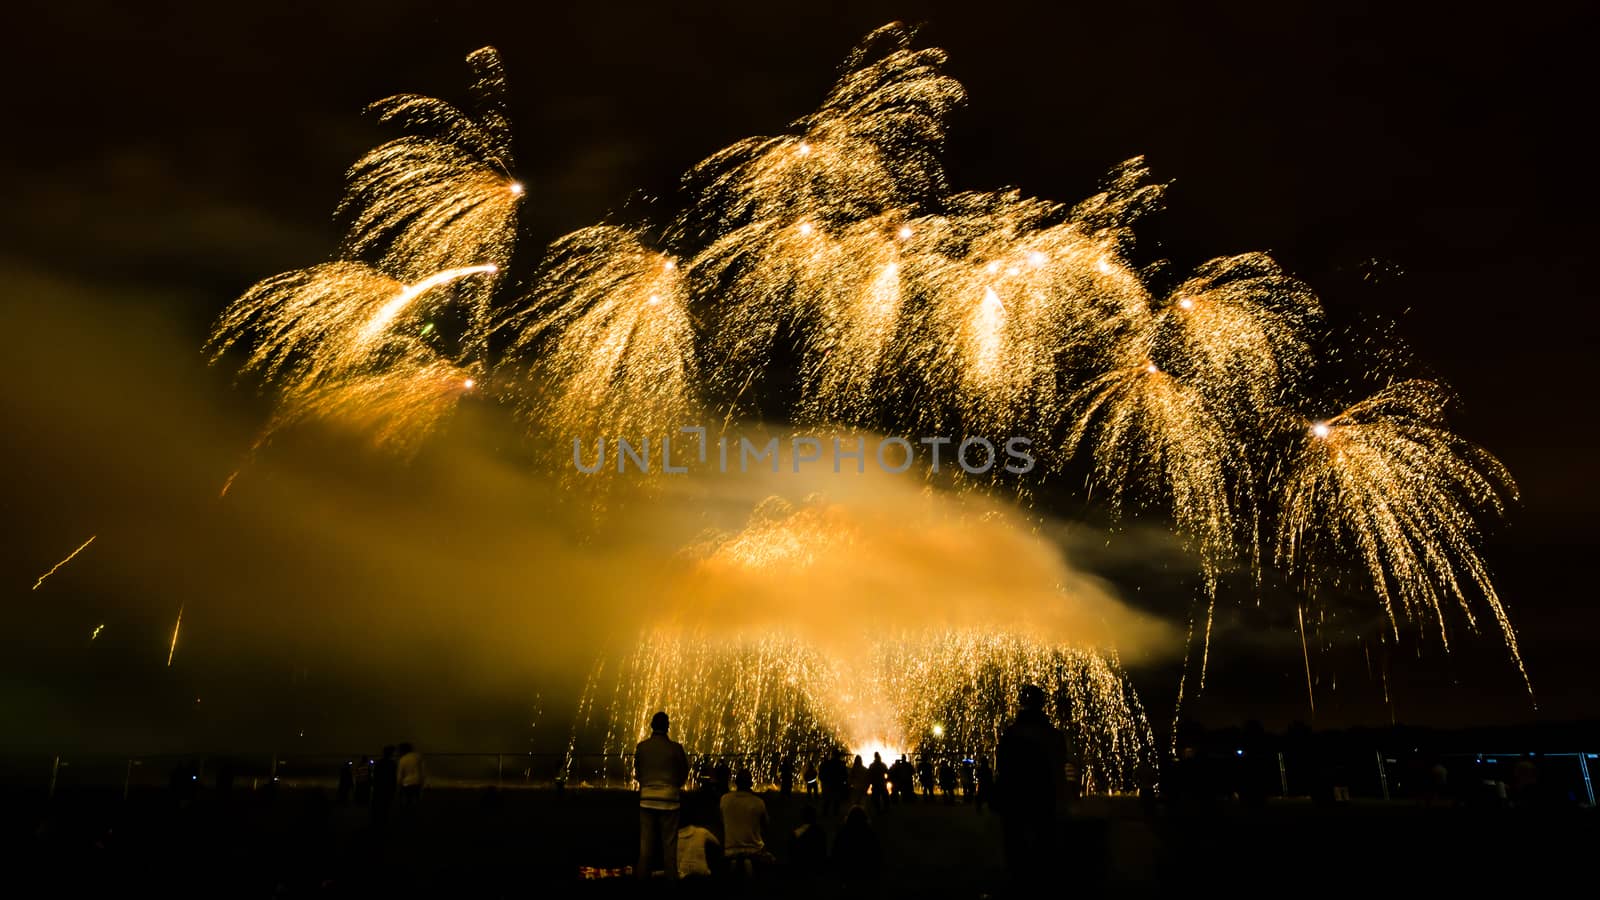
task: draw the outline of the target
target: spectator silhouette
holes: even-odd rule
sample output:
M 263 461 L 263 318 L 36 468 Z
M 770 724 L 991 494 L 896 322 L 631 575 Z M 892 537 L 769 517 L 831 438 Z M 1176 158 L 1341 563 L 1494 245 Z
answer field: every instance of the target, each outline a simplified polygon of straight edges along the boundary
M 826 862 L 827 852 L 826 834 L 818 822 L 817 809 L 808 805 L 801 809 L 800 823 L 790 835 L 789 859 L 795 873 L 803 879 L 815 878 L 820 873 Z
M 954 804 L 956 800 L 957 784 L 957 778 L 954 766 L 948 759 L 941 759 L 938 764 L 938 779 L 940 789 L 944 796 L 944 802 L 948 805 Z
M 861 805 L 865 803 L 871 776 L 860 755 L 856 755 L 848 773 L 848 786 L 851 806 Z
M 714 864 L 720 861 L 720 843 L 714 833 L 699 823 L 699 817 L 695 816 L 686 821 L 678 831 L 676 857 L 677 872 L 680 879 L 692 881 L 709 878 L 715 870 Z
M 1028 685 L 1020 690 L 1018 716 L 1005 730 L 998 744 L 995 807 L 1002 814 L 1006 863 L 1016 885 L 1027 895 L 1045 889 L 1047 863 L 1060 863 L 1055 837 L 1057 811 L 1065 790 L 1066 741 L 1044 712 L 1045 694 L 1038 686 Z
M 868 782 L 874 808 L 881 813 L 887 806 L 888 780 L 889 769 L 883 760 L 880 752 L 874 752 L 874 758 L 872 763 L 868 768 Z
M 635 876 L 641 880 L 649 879 L 652 859 L 658 854 L 669 879 L 676 880 L 678 875 L 677 848 L 681 789 L 689 774 L 689 764 L 682 745 L 668 738 L 669 720 L 666 712 L 657 712 L 650 721 L 651 736 L 638 744 L 635 753 L 635 776 L 640 792 L 640 829 L 639 860 Z
M 808 758 L 802 774 L 806 795 L 809 797 L 816 795 L 819 789 L 819 773 L 816 765 L 813 759 Z
M 882 861 L 881 847 L 877 835 L 868 821 L 865 811 L 857 805 L 851 809 L 834 842 L 833 860 L 837 874 L 847 887 L 867 887 L 876 881 L 880 873 Z
M 935 781 L 935 772 L 934 765 L 930 756 L 925 754 L 920 757 L 917 768 L 918 776 L 924 796 L 930 798 L 934 795 Z
M 394 757 L 395 747 L 390 745 L 383 748 L 381 758 L 374 764 L 372 777 L 371 810 L 372 822 L 378 826 L 387 822 L 397 789 L 397 763 Z
M 984 810 L 986 805 L 992 806 L 994 789 L 994 770 L 987 756 L 982 756 L 977 762 L 974 776 L 975 780 L 975 810 L 981 814 Z
M 795 771 L 795 761 L 792 755 L 786 754 L 781 759 L 779 765 L 779 786 L 781 795 L 787 797 L 792 793 Z
M 822 798 L 822 812 L 824 816 L 838 816 L 843 808 L 843 800 L 848 788 L 848 776 L 842 759 L 835 752 L 824 759 L 819 770 L 818 776 Z
M 747 769 L 741 768 L 736 775 L 736 790 L 721 797 L 720 807 L 723 824 L 725 855 L 732 869 L 747 876 L 754 875 L 755 863 L 769 861 L 771 857 L 765 848 L 764 831 L 768 823 L 768 814 L 764 801 L 752 791 L 753 777 Z
M 889 778 L 893 789 L 892 800 L 898 803 L 908 802 L 914 798 L 914 787 L 915 771 L 903 753 L 889 768 Z

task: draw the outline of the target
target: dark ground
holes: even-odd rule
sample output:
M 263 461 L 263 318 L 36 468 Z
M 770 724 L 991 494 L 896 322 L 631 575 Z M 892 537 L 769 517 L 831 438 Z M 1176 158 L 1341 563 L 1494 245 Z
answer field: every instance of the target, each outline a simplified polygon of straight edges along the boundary
M 633 894 L 631 882 L 580 882 L 579 866 L 627 866 L 635 851 L 635 795 L 620 791 L 432 790 L 412 814 L 400 812 L 384 834 L 371 829 L 367 810 L 318 790 L 237 791 L 225 805 L 204 794 L 184 809 L 165 791 L 136 791 L 124 802 L 119 789 L 61 794 L 47 806 L 42 795 L 13 792 L 2 798 L 9 883 L 35 887 L 12 895 L 184 897 L 371 896 L 502 897 Z M 1063 895 L 1231 894 L 1468 892 L 1469 897 L 1504 888 L 1525 896 L 1592 878 L 1600 821 L 1592 810 L 1558 809 L 1544 811 L 1423 808 L 1413 803 L 1362 801 L 1332 807 L 1280 799 L 1254 811 L 1228 804 L 1198 816 L 1144 809 L 1137 800 L 1096 798 L 1080 803 L 1068 824 L 1060 863 Z M 864 895 L 977 897 L 1004 894 L 998 818 L 966 806 L 932 802 L 892 808 L 876 820 L 886 850 L 883 881 Z M 774 820 L 768 839 L 778 852 L 803 799 L 767 796 Z M 754 893 L 760 896 L 837 896 L 837 885 L 793 886 L 775 876 Z

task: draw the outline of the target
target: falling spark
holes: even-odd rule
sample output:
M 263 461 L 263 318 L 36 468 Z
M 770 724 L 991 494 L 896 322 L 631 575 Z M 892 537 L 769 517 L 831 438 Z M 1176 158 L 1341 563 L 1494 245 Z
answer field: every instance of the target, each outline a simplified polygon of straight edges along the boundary
M 1309 652 L 1306 640 L 1304 617 L 1304 607 L 1297 605 L 1297 613 L 1305 667 L 1308 701 L 1313 717 L 1315 713 L 1315 705 L 1311 669 L 1309 661 Z
M 184 605 L 180 603 L 180 607 L 175 622 L 169 649 L 169 656 L 167 662 L 167 668 L 172 665 L 179 634 Z
M 103 623 L 96 626 L 91 633 L 91 641 L 95 640 L 101 632 L 105 626 Z
M 1006 722 L 1016 713 L 1011 703 L 1024 683 L 1044 688 L 1053 718 L 1060 722 L 1083 762 L 1087 790 L 1132 789 L 1140 765 L 1149 761 L 1154 739 L 1136 693 L 1114 660 L 1086 650 L 1040 643 L 1024 636 L 963 630 L 918 632 L 878 637 L 861 673 L 798 637 L 771 630 L 745 636 L 712 637 L 692 632 L 661 630 L 647 633 L 616 671 L 614 685 L 592 676 L 584 691 L 573 744 L 587 728 L 582 711 L 598 707 L 603 714 L 601 741 L 609 758 L 624 759 L 646 732 L 649 716 L 657 709 L 672 709 L 675 735 L 694 756 L 737 759 L 762 779 L 777 780 L 777 759 L 784 754 L 813 759 L 834 753 L 838 746 L 892 753 L 915 751 L 927 735 L 938 741 L 937 751 L 971 755 L 991 753 Z
M 98 535 L 93 535 L 37 579 L 31 590 L 36 590 L 53 574 L 68 563 L 92 543 Z

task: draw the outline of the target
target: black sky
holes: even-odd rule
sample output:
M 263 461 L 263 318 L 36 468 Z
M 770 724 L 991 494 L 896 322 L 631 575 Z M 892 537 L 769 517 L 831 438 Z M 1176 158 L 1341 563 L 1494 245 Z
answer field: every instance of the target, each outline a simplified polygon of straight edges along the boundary
M 8 95 L 1 157 L 0 254 L 8 269 L 68 280 L 165 321 L 198 346 L 217 311 L 256 279 L 327 257 L 337 236 L 329 220 L 346 166 L 385 134 L 359 112 L 371 100 L 405 90 L 459 97 L 465 53 L 490 42 L 501 50 L 511 82 L 521 179 L 531 186 L 518 269 L 527 272 L 549 239 L 618 211 L 669 210 L 678 173 L 744 135 L 773 133 L 815 106 L 853 42 L 887 20 L 924 23 L 923 42 L 945 48 L 971 99 L 956 116 L 948 160 L 953 185 L 967 190 L 1009 186 L 1063 202 L 1085 197 L 1112 164 L 1143 153 L 1159 179 L 1173 181 L 1166 209 L 1140 230 L 1142 245 L 1184 266 L 1229 253 L 1264 248 L 1318 291 L 1335 319 L 1391 318 L 1426 370 L 1454 386 L 1463 399 L 1456 426 L 1507 462 L 1524 492 L 1488 553 L 1518 623 L 1542 707 L 1533 714 L 1489 634 L 1451 658 L 1433 651 L 1415 665 L 1412 712 L 1463 722 L 1599 716 L 1589 656 L 1600 620 L 1591 600 L 1598 491 L 1589 464 L 1600 429 L 1590 390 L 1597 318 L 1589 271 L 1596 242 L 1592 54 L 1598 32 L 1593 4 L 1214 3 L 850 3 L 514 4 L 387 1 L 255 5 L 67 2 L 28 9 L 0 65 Z M 1217 676 L 1210 716 L 1295 716 L 1300 658 L 1245 643 Z M 10 511 L 29 510 L 32 473 L 15 471 Z M 1347 721 L 1386 718 L 1381 704 L 1352 699 Z M 5 304 L 41 302 L 12 283 Z

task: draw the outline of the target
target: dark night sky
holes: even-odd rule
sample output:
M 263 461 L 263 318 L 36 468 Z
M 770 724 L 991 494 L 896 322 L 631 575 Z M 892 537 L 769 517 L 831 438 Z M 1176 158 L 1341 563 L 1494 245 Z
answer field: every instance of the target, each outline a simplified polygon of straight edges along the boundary
M 380 2 L 225 4 L 64 2 L 27 12 L 3 61 L 8 131 L 1 153 L 0 262 L 11 276 L 4 299 L 11 325 L 27 321 L 26 306 L 49 301 L 28 285 L 68 282 L 134 316 L 154 318 L 198 348 L 210 319 L 254 280 L 327 257 L 337 236 L 329 220 L 345 167 L 384 133 L 359 113 L 368 101 L 404 90 L 459 97 L 465 52 L 492 42 L 506 59 L 519 145 L 519 177 L 530 186 L 518 270 L 527 273 L 547 240 L 653 196 L 668 210 L 678 173 L 741 136 L 773 133 L 817 103 L 851 44 L 876 26 L 895 19 L 925 23 L 923 43 L 944 47 L 970 101 L 956 116 L 948 159 L 957 188 L 1014 187 L 1065 202 L 1088 195 L 1109 166 L 1140 153 L 1171 188 L 1166 209 L 1141 229 L 1142 244 L 1185 266 L 1221 254 L 1264 248 L 1319 291 L 1334 318 L 1391 317 L 1422 363 L 1462 395 L 1456 426 L 1507 462 L 1524 492 L 1487 554 L 1520 629 L 1542 708 L 1534 714 L 1490 633 L 1448 657 L 1433 644 L 1405 677 L 1400 715 L 1449 724 L 1600 716 L 1590 655 L 1600 621 L 1591 599 L 1597 492 L 1589 465 L 1599 426 L 1586 388 L 1598 319 L 1588 273 L 1596 239 L 1591 59 L 1597 32 L 1592 4 L 1532 2 L 1480 13 L 1469 5 L 1224 3 L 790 3 L 576 4 L 563 12 L 535 4 Z M 1303 717 L 1300 654 L 1240 638 L 1199 713 L 1214 719 Z M 7 555 L 6 580 L 21 581 L 82 538 L 65 519 L 35 526 L 24 520 L 65 495 L 12 450 L 5 518 L 29 550 Z M 1369 685 L 1353 688 L 1335 722 L 1387 720 Z M 1283 626 L 1246 611 L 1223 621 Z M 1169 689 L 1163 674 L 1140 686 L 1158 698 Z M 30 673 L 11 671 L 7 691 L 20 692 Z

